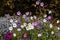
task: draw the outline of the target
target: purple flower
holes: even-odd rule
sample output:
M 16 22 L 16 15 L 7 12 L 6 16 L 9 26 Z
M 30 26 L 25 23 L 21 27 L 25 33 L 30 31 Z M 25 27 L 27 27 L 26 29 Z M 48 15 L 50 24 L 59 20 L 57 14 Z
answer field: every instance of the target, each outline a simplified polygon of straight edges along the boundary
M 51 16 L 46 17 L 50 20 L 51 18 Z
M 22 14 L 21 13 L 19 10 L 17 13 L 18 16 Z
M 11 32 L 7 32 L 4 37 L 6 39 L 4 40 L 8 40 L 12 37 L 12 33 Z
M 43 8 L 44 5 L 43 1 L 42 3 L 41 1 L 40 6 L 42 6 Z
M 36 5 L 39 5 L 40 2 L 38 1 L 36 1 Z
M 24 13 L 27 15 L 29 15 L 29 12 Z
M 38 22 L 33 22 L 32 25 L 37 26 L 38 24 Z
M 36 16 L 34 14 L 33 18 L 36 19 Z
M 25 32 L 23 35 L 23 38 L 26 38 L 27 36 L 27 34 Z
M 17 24 L 19 27 L 21 23 L 19 22 Z

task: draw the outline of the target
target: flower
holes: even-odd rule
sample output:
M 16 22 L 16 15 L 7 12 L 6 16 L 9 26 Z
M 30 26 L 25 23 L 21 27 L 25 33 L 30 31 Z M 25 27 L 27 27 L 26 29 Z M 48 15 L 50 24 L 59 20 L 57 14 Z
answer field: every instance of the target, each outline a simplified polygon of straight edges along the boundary
M 36 19 L 37 18 L 34 14 L 33 18 Z
M 51 31 L 51 34 L 54 34 L 54 31 Z
M 43 22 L 47 22 L 47 20 L 45 19 L 43 19 Z
M 17 24 L 16 23 L 12 23 L 14 28 L 18 27 L 17 26 Z
M 22 17 L 22 18 L 26 18 L 26 17 L 25 13 Z
M 27 26 L 26 29 L 27 30 L 35 29 L 34 28 L 34 26 L 32 24 L 31 26 Z
M 19 11 L 18 10 L 17 15 L 21 15 L 21 12 Z
M 52 24 L 49 25 L 51 29 L 53 26 Z
M 27 15 L 29 15 L 29 12 L 24 13 Z
M 29 25 L 29 28 L 30 30 L 35 28 L 34 27 L 32 24 L 30 27 Z
M 12 33 L 11 32 L 7 32 L 5 35 L 5 40 L 9 40 L 12 36 Z
M 9 30 L 12 31 L 13 29 L 13 27 L 9 27 Z
M 38 37 L 42 36 L 40 35 L 42 34 L 38 34 Z
M 39 5 L 40 2 L 38 1 L 36 1 L 36 5 Z
M 27 25 L 26 30 L 30 30 L 30 29 Z
M 17 22 L 17 24 L 19 27 L 21 23 L 19 22 Z
M 17 31 L 21 31 L 20 27 L 19 29 L 18 27 Z
M 37 26 L 38 24 L 38 22 L 33 22 L 32 25 Z
M 51 14 L 52 12 L 50 9 L 48 13 Z
M 30 19 L 33 20 L 33 17 L 31 15 Z
M 13 21 L 13 19 L 10 19 L 11 24 Z
M 14 22 L 18 22 L 16 19 Z
M 28 23 L 28 27 L 27 25 L 26 30 L 30 30 L 35 28 L 34 27 L 31 23 Z
M 25 32 L 23 35 L 23 38 L 26 38 L 27 36 L 27 34 Z
M 58 30 L 60 30 L 60 27 L 57 27 Z
M 40 6 L 42 6 L 43 8 L 44 5 L 43 1 L 42 3 L 41 1 Z
M 51 16 L 48 16 L 49 21 L 51 18 Z
M 44 16 L 45 17 L 47 17 L 46 13 Z
M 13 36 L 16 37 L 16 33 L 13 33 Z
M 26 24 L 28 23 L 23 23 L 24 26 L 28 25 Z
M 28 26 L 32 25 L 30 24 L 32 23 L 28 23 Z
M 58 20 L 57 21 L 58 24 L 60 21 Z
M 21 25 L 21 28 L 24 28 L 24 25 Z

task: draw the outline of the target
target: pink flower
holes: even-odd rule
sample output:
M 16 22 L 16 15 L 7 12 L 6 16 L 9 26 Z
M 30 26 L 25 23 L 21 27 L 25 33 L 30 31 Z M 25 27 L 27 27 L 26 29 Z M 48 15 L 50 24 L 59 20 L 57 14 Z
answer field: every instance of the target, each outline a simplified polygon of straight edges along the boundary
M 42 6 L 43 8 L 44 5 L 43 1 L 42 3 L 41 1 L 40 6 Z
M 27 36 L 27 34 L 25 32 L 23 35 L 23 38 L 26 38 Z
M 29 12 L 24 13 L 27 15 L 29 15 Z
M 36 1 L 36 5 L 39 5 L 40 2 L 38 1 Z
M 38 22 L 33 22 L 32 25 L 37 26 L 38 24 Z
M 51 18 L 51 16 L 46 17 L 50 20 Z
M 18 16 L 22 14 L 21 13 L 19 10 L 17 13 Z

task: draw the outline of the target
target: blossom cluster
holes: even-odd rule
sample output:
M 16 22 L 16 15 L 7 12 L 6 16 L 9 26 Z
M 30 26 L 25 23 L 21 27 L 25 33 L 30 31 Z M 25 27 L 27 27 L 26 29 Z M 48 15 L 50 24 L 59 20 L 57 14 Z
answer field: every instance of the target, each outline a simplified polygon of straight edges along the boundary
M 17 15 L 15 17 L 14 16 L 12 16 L 8 18 L 7 16 L 9 15 L 6 15 L 6 17 L 9 23 L 10 23 L 10 26 L 7 28 L 7 30 L 10 30 L 8 32 L 6 32 L 5 36 L 4 36 L 5 40 L 9 40 L 10 38 L 12 38 L 12 37 L 18 37 L 18 33 L 19 33 L 19 36 L 23 37 L 23 38 L 27 38 L 29 34 L 27 33 L 31 31 L 32 32 L 33 31 L 34 32 L 35 31 L 36 33 L 35 33 L 37 35 L 37 37 L 42 37 L 43 33 L 44 33 L 44 31 L 46 31 L 46 30 L 48 31 L 47 29 L 44 30 L 44 28 L 46 28 L 47 27 L 48 29 L 52 29 L 53 28 L 53 24 L 50 21 L 52 17 L 50 16 L 47 17 L 47 15 L 44 15 L 44 18 L 41 17 L 38 17 L 35 15 L 32 16 L 32 15 L 30 15 L 30 12 L 27 12 L 26 13 L 22 15 L 20 11 L 17 12 Z M 55 31 L 53 29 L 51 32 L 52 35 L 55 34 Z M 57 30 L 60 30 L 60 27 L 57 27 Z M 59 20 L 57 20 L 57 23 L 59 23 L 60 21 Z M 46 26 L 46 27 L 43 27 L 43 26 Z M 22 32 L 22 33 L 19 32 Z M 33 34 L 33 33 L 30 33 Z M 50 12 L 49 12 L 50 13 Z M 48 26 L 48 27 L 47 27 Z M 32 30 L 32 31 L 31 30 Z M 44 30 L 44 31 L 43 30 Z M 48 34 L 48 33 L 47 34 Z M 21 34 L 21 35 L 20 34 Z

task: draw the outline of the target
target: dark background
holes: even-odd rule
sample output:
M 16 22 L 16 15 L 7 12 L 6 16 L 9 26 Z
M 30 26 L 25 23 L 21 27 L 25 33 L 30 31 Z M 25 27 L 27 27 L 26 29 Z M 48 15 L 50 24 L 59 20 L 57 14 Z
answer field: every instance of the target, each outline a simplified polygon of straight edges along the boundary
M 32 15 L 36 15 L 36 9 L 39 11 L 39 8 L 37 8 L 39 5 L 36 7 L 32 6 L 32 4 L 35 4 L 37 0 L 0 0 L 0 16 L 4 16 L 6 14 L 10 14 L 11 15 L 16 14 L 17 11 L 21 11 L 23 15 L 26 11 L 31 11 L 32 13 Z M 44 2 L 45 5 L 43 5 L 47 7 L 43 7 L 46 9 L 52 9 L 56 12 L 52 14 L 54 18 L 60 18 L 60 0 L 57 0 L 59 2 L 57 3 L 56 4 L 56 0 L 44 0 L 40 0 L 40 2 Z M 50 7 L 50 4 L 54 4 L 54 6 Z M 47 11 L 46 10 L 46 14 L 49 15 Z M 47 5 L 48 6 L 46 6 L 46 5 Z M 45 9 L 43 9 L 43 10 L 44 10 Z M 39 14 L 40 14 L 41 13 L 39 13 Z M 57 14 L 57 15 L 56 16 L 56 14 Z

